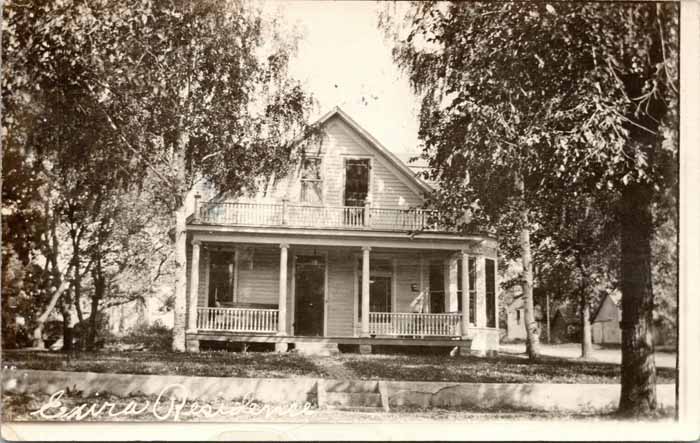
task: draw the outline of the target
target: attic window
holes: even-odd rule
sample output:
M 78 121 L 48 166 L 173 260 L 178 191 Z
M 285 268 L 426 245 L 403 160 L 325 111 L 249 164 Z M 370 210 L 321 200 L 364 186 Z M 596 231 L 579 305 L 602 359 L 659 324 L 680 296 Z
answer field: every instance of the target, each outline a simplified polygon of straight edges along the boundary
M 305 203 L 318 204 L 323 203 L 322 193 L 323 183 L 321 175 L 321 158 L 309 156 L 304 158 L 302 161 L 301 176 L 301 194 L 300 201 Z

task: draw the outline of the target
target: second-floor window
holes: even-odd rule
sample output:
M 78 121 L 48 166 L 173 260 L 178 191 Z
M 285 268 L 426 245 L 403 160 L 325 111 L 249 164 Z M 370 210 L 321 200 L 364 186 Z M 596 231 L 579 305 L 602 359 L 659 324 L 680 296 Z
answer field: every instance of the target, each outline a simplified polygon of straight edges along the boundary
M 355 207 L 360 207 L 365 205 L 369 192 L 370 168 L 370 159 L 345 159 L 345 178 L 344 201 L 344 206 Z
M 323 184 L 321 172 L 321 157 L 306 157 L 302 160 L 301 177 L 301 192 L 300 201 L 304 203 L 319 204 L 323 203 Z

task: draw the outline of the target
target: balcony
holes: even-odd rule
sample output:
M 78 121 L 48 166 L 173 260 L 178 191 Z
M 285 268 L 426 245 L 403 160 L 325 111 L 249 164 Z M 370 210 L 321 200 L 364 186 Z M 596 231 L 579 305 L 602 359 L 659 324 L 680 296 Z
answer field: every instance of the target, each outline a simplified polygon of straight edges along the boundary
M 286 203 L 250 203 L 208 202 L 197 205 L 192 222 L 213 225 L 269 227 L 315 228 L 393 231 L 405 232 L 410 231 L 445 232 L 449 230 L 438 222 L 440 214 L 436 210 L 418 209 L 396 209 L 374 208 L 369 205 L 339 207 L 299 205 Z

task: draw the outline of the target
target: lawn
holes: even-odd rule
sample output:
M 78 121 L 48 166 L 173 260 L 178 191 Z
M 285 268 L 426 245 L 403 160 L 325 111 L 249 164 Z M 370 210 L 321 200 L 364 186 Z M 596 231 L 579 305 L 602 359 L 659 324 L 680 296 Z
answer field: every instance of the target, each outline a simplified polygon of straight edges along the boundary
M 113 353 L 104 352 L 67 354 L 63 352 L 3 351 L 3 368 L 150 374 L 231 377 L 287 378 L 297 377 L 372 380 L 378 379 L 393 380 L 502 383 L 619 383 L 620 368 L 616 363 L 586 362 L 553 357 L 544 357 L 535 364 L 520 356 L 502 355 L 495 357 L 450 357 L 446 355 L 375 355 L 342 354 L 334 356 L 309 356 L 293 353 L 237 353 L 221 351 L 202 352 L 194 354 L 138 351 Z M 675 370 L 670 368 L 657 368 L 657 382 L 662 383 L 675 383 Z

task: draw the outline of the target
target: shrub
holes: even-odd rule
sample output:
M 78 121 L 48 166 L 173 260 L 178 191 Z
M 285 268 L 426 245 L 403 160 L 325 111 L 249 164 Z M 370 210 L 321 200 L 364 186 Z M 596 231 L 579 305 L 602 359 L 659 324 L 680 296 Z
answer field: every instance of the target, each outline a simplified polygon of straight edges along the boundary
M 116 341 L 120 343 L 149 350 L 154 350 L 161 351 L 171 349 L 172 343 L 172 329 L 164 325 L 161 322 L 157 321 L 151 325 L 143 323 L 136 326 L 132 329 L 124 336 Z

